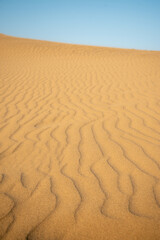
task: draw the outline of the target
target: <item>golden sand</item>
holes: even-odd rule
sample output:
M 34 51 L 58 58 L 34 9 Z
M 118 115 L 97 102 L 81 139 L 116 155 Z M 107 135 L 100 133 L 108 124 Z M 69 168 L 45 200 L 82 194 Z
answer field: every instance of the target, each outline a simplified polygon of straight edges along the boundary
M 139 240 L 160 240 L 160 52 L 152 51 L 144 51 L 85 46 L 16 38 L 0 34 L 0 41 L 0 199 L 0 239 L 9 240 Z

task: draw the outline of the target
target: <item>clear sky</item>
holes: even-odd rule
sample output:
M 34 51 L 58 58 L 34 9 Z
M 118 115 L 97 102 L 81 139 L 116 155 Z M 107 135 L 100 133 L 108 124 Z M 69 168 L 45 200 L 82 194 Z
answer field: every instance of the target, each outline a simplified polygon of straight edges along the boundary
M 160 50 L 160 0 L 0 0 L 0 32 L 9 35 L 20 37 L 71 43 L 91 45 L 102 46 L 155 50 Z

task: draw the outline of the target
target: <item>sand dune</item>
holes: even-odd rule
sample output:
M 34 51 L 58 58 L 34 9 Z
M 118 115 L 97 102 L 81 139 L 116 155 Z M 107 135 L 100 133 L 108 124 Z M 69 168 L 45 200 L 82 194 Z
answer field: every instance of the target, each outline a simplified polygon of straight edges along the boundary
M 143 240 L 160 240 L 160 52 L 119 49 L 75 45 L 25 39 L 6 36 L 1 34 L 0 39 L 0 195 L 0 239 L 9 240 L 38 240 Z

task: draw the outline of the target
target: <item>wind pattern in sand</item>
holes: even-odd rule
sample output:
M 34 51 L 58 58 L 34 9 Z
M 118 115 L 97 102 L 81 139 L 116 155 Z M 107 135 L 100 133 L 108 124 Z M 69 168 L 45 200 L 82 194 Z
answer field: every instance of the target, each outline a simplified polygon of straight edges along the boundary
M 84 46 L 23 39 L 0 35 L 0 239 L 7 240 L 91 240 L 156 240 L 160 239 L 160 52 L 131 50 Z

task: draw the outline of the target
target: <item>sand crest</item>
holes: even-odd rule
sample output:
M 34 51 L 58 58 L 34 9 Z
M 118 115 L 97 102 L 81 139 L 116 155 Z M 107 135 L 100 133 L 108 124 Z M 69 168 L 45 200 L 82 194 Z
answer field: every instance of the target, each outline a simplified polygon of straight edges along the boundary
M 160 52 L 152 51 L 144 51 L 75 45 L 10 37 L 0 34 L 0 41 L 0 239 L 9 240 L 61 240 L 160 240 Z

